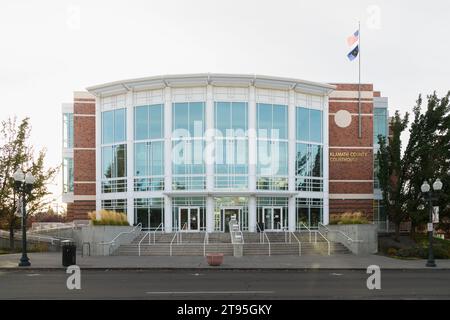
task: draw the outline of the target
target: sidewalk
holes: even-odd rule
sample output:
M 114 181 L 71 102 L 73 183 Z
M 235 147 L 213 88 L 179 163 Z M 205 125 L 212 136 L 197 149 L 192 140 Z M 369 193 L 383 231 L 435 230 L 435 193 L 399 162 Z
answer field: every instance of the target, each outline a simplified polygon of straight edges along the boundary
M 370 265 L 376 265 L 383 269 L 432 269 L 425 267 L 426 260 L 401 260 L 377 255 L 359 256 L 349 255 L 319 256 L 246 256 L 239 258 L 225 256 L 223 265 L 219 267 L 209 267 L 204 257 L 198 256 L 141 256 L 99 256 L 83 257 L 77 255 L 77 265 L 82 269 L 116 269 L 153 270 L 189 269 L 254 270 L 288 270 L 353 269 L 365 269 Z M 61 253 L 29 253 L 31 268 L 19 268 L 17 264 L 22 254 L 12 254 L 0 255 L 0 270 L 49 269 L 63 269 Z M 437 269 L 450 269 L 450 260 L 436 260 Z

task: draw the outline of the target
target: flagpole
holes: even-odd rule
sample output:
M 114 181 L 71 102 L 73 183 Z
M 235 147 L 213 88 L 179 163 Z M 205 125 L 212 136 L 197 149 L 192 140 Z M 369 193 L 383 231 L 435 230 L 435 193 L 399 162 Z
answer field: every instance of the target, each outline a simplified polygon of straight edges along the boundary
M 358 138 L 361 139 L 362 137 L 362 127 L 361 108 L 361 30 L 360 21 L 358 21 L 359 45 L 359 62 L 358 91 Z

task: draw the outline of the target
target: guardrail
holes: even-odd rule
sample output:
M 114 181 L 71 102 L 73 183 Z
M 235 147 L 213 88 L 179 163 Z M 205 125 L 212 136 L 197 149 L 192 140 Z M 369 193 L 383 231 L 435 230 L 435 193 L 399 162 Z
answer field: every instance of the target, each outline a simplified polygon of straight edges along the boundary
M 319 229 L 321 227 L 325 229 L 327 234 L 328 233 L 331 232 L 336 233 L 345 239 L 347 242 L 352 243 L 360 243 L 364 241 L 362 240 L 355 240 L 350 237 L 342 231 L 340 230 L 331 230 L 327 227 L 321 223 L 319 221 L 318 225 Z
M 164 229 L 164 223 L 160 223 L 160 224 L 155 230 L 151 231 L 153 234 L 153 244 L 157 243 L 156 242 L 156 234 L 160 228 L 162 233 Z M 150 237 L 149 239 L 149 245 L 150 243 Z
M 209 244 L 209 233 L 207 232 L 205 232 L 205 234 L 203 246 L 203 255 L 206 256 L 206 244 Z
M 187 223 L 185 223 L 180 230 L 176 231 L 171 241 L 170 246 L 170 256 L 172 256 L 173 250 L 173 243 L 175 239 L 177 239 L 177 243 L 182 243 L 182 234 L 181 234 L 186 227 L 187 227 Z
M 109 245 L 109 249 L 108 252 L 110 256 L 111 254 L 111 249 L 114 244 L 115 244 L 116 240 L 125 234 L 132 234 L 139 230 L 138 232 L 141 232 L 142 228 L 142 223 L 140 223 L 135 226 L 132 230 L 128 231 L 121 232 L 115 237 L 110 241 L 106 242 L 101 242 L 97 244 L 102 246 L 106 245 Z
M 148 235 L 149 237 L 149 243 L 150 241 L 150 232 L 146 232 L 148 233 L 145 233 L 141 240 L 139 241 L 138 246 L 138 256 L 141 256 L 141 244 Z
M 301 249 L 301 242 L 294 233 L 295 232 L 289 232 L 289 243 L 291 243 L 291 237 L 293 236 L 295 238 L 299 245 L 299 255 L 300 257 L 302 252 Z
M 265 229 L 263 232 L 257 223 L 257 227 L 260 233 L 260 243 L 265 243 L 265 239 L 267 240 L 269 252 L 269 256 L 271 256 L 271 246 L 270 241 L 267 235 Z
M 311 238 L 312 232 L 311 228 L 310 228 L 303 223 L 299 223 L 300 228 L 299 228 L 301 232 L 302 228 L 303 225 L 303 228 L 309 231 L 309 241 L 311 244 Z
M 30 232 L 27 232 L 27 241 L 47 242 L 51 244 L 52 245 L 58 244 L 63 240 L 72 240 L 71 238 L 67 238 L 47 236 L 38 234 L 34 234 Z M 9 239 L 10 233 L 9 231 L 0 230 L 0 237 L 7 238 Z M 22 238 L 22 233 L 21 231 L 18 231 L 14 232 L 14 239 L 17 240 L 21 240 Z

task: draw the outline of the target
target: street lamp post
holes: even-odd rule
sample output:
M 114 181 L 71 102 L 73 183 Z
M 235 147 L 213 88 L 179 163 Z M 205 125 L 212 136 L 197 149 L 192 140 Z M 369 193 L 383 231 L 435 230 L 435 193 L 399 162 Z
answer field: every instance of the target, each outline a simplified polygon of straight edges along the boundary
M 13 174 L 14 182 L 15 182 L 14 187 L 18 194 L 21 194 L 22 198 L 22 256 L 19 263 L 20 267 L 26 266 L 30 266 L 31 264 L 27 255 L 26 229 L 26 196 L 30 194 L 32 190 L 35 181 L 35 177 L 29 172 L 25 174 L 20 168 Z
M 439 199 L 433 196 L 433 192 L 431 192 L 431 188 L 428 182 L 425 180 L 421 186 L 421 190 L 424 195 L 428 203 L 429 209 L 429 216 L 428 235 L 429 239 L 428 254 L 428 259 L 426 265 L 428 267 L 437 267 L 434 259 L 432 244 L 433 246 L 433 210 L 432 201 Z M 433 190 L 438 193 L 443 187 L 442 183 L 440 179 L 436 179 L 436 180 L 433 184 Z

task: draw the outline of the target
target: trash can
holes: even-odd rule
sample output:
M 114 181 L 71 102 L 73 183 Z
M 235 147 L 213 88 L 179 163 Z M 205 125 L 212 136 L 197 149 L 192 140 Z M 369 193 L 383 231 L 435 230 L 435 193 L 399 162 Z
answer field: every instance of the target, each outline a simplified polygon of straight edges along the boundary
M 65 240 L 61 242 L 62 246 L 62 264 L 65 268 L 66 267 L 77 264 L 76 263 L 76 246 L 74 242 L 69 240 Z

